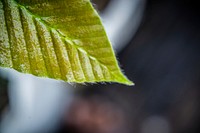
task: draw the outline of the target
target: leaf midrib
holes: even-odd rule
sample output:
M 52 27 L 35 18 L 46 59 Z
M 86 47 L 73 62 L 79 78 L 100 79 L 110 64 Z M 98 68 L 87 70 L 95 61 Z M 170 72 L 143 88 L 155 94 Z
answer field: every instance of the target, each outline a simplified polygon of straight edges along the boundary
M 35 19 L 36 19 L 46 26 L 46 27 L 49 31 L 54 30 L 58 33 L 61 38 L 62 39 L 63 39 L 69 43 L 71 45 L 75 47 L 78 51 L 83 52 L 84 50 L 85 55 L 86 53 L 88 57 L 93 60 L 95 59 L 98 63 L 100 65 L 103 67 L 106 67 L 109 71 L 109 72 L 113 77 L 117 78 L 114 73 L 113 70 L 111 70 L 105 65 L 98 60 L 98 59 L 91 55 L 81 47 L 72 42 L 71 40 L 74 40 L 68 37 L 63 33 L 57 29 L 53 27 L 52 27 L 45 22 L 40 16 L 34 14 L 30 11 L 23 5 L 14 0 L 11 1 L 15 2 L 19 7 L 19 8 L 23 9 L 28 13 Z M 116 61 L 115 62 L 116 64 Z

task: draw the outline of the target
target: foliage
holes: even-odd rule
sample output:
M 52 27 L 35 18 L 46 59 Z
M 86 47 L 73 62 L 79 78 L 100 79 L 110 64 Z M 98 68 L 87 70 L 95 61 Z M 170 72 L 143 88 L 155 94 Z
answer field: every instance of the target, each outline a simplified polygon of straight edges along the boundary
M 0 0 L 0 7 L 0 66 L 5 67 L 12 68 L 20 72 L 27 73 L 42 77 L 47 77 L 62 80 L 69 82 L 75 82 L 79 83 L 88 82 L 117 82 L 129 85 L 134 84 L 126 78 L 122 73 L 117 63 L 111 44 L 108 39 L 99 17 L 97 13 L 94 9 L 89 0 Z

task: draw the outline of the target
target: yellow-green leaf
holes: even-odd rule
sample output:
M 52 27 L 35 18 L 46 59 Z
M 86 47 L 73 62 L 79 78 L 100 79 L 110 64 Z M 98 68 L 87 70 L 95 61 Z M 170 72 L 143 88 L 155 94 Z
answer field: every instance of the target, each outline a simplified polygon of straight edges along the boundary
M 126 78 L 122 73 L 117 63 L 115 56 L 100 19 L 97 13 L 92 6 L 89 0 L 1 0 L 0 3 L 0 66 L 5 67 L 12 68 L 20 72 L 27 73 L 42 77 L 47 77 L 62 80 L 69 82 L 75 82 L 79 83 L 88 82 L 117 82 L 129 85 L 134 84 Z

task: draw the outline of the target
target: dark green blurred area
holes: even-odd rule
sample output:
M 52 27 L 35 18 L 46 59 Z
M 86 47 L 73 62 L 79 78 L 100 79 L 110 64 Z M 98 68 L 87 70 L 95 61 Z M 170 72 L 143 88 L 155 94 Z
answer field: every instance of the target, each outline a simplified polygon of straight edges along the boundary
M 0 114 L 2 111 L 8 103 L 8 95 L 7 91 L 8 85 L 8 80 L 4 79 L 5 78 L 0 77 Z

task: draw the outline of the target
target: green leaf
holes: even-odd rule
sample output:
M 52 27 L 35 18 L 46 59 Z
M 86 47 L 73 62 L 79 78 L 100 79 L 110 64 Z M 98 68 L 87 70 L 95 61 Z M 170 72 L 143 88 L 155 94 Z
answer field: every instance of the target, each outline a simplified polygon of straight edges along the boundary
M 0 7 L 0 66 L 12 68 L 20 72 L 27 73 L 42 77 L 47 77 L 62 80 L 69 82 L 75 82 L 79 83 L 88 82 L 117 82 L 129 85 L 134 84 L 126 78 L 122 73 L 117 63 L 115 56 L 100 19 L 97 13 L 94 9 L 89 0 L 0 0 Z

